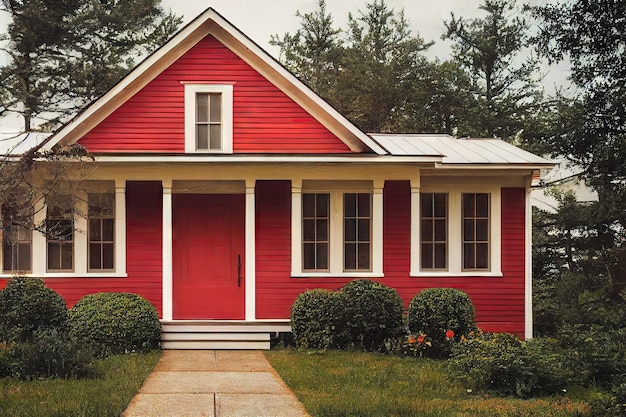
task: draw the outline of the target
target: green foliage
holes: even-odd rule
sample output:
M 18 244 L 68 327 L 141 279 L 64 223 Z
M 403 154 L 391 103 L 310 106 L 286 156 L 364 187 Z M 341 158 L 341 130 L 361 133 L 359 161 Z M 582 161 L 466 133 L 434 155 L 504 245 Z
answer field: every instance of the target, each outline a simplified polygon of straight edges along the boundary
M 423 290 L 414 297 L 409 304 L 408 311 L 408 328 L 411 333 L 424 334 L 429 337 L 432 343 L 433 349 L 429 350 L 432 354 L 443 357 L 449 355 L 452 339 L 459 340 L 462 336 L 466 337 L 477 330 L 474 307 L 468 295 L 461 290 L 450 288 L 431 288 Z M 450 329 L 455 333 L 453 338 L 445 335 Z
M 343 298 L 340 293 L 319 289 L 305 291 L 297 297 L 291 309 L 291 326 L 296 346 L 306 349 L 318 349 L 322 350 L 334 348 L 347 348 L 348 341 L 345 329 L 345 311 Z
M 46 287 L 40 278 L 14 277 L 8 280 L 6 287 L 0 293 L 0 333 L 0 342 L 25 342 L 32 341 L 35 331 L 39 329 L 55 329 L 64 330 L 67 325 L 67 307 L 62 297 L 51 289 Z
M 403 304 L 401 299 L 394 289 L 369 280 L 354 280 L 335 292 L 319 289 L 310 290 L 300 294 L 294 303 L 291 312 L 292 330 L 297 347 L 308 349 L 344 349 L 349 347 L 372 350 L 385 350 L 385 339 L 398 337 L 402 332 L 402 320 Z
M 148 301 L 137 294 L 127 293 L 99 293 L 83 296 L 69 312 L 70 336 L 79 343 L 87 347 L 98 357 L 104 357 L 114 354 L 120 354 L 134 352 L 145 352 L 158 347 L 161 333 L 161 328 L 156 308 Z
M 399 337 L 403 332 L 402 316 L 404 308 L 403 302 L 396 290 L 379 283 L 368 280 L 354 280 L 345 285 L 341 290 L 344 299 L 346 324 L 352 345 L 358 347 L 362 347 L 366 349 L 378 349 L 382 346 L 385 339 Z

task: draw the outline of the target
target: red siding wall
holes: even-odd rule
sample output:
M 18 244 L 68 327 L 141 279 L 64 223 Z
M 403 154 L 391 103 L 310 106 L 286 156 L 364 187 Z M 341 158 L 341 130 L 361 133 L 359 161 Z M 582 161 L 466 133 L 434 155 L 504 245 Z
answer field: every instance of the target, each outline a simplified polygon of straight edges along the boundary
M 93 153 L 122 152 L 157 152 L 184 153 L 184 86 L 181 81 L 215 82 L 234 83 L 234 125 L 233 129 L 234 153 L 343 153 L 350 152 L 349 148 L 276 87 L 213 37 L 207 36 L 182 57 L 174 63 L 78 142 Z
M 376 280 L 398 290 L 406 305 L 414 295 L 424 288 L 435 287 L 455 287 L 467 292 L 475 305 L 479 325 L 483 330 L 510 332 L 524 337 L 524 280 L 525 254 L 524 250 L 525 192 L 523 188 L 502 188 L 502 267 L 503 277 L 410 277 L 410 187 L 407 181 L 386 182 L 384 193 L 384 278 Z M 291 305 L 299 293 L 312 288 L 338 289 L 349 280 L 347 278 L 290 278 L 290 182 L 258 182 L 257 187 L 257 319 L 289 318 Z
M 143 296 L 155 305 L 161 316 L 162 299 L 161 286 L 162 276 L 161 272 L 162 260 L 162 197 L 161 184 L 157 182 L 128 182 L 126 191 L 127 211 L 127 278 L 45 278 L 45 284 L 63 296 L 70 308 L 82 297 L 87 294 L 101 292 L 132 292 Z M 5 286 L 6 280 L 2 279 L 0 285 Z

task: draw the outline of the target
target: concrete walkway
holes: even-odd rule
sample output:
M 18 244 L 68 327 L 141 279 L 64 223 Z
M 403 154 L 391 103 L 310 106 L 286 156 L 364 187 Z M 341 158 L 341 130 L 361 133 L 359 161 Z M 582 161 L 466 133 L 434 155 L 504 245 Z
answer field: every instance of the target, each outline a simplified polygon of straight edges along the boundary
M 284 417 L 310 416 L 273 369 L 261 351 L 165 350 L 153 373 L 149 375 L 143 386 L 122 415 L 124 417 L 260 417 Z

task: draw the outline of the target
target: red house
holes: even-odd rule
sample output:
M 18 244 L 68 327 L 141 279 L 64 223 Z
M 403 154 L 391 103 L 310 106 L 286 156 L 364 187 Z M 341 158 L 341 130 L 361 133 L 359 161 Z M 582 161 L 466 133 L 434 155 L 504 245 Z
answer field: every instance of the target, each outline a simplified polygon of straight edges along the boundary
M 47 241 L 45 236 L 35 232 L 23 238 L 20 246 L 3 245 L 2 279 L 19 273 L 41 277 L 71 305 L 87 293 L 123 290 L 140 294 L 156 306 L 164 323 L 164 348 L 198 348 L 234 347 L 232 341 L 246 341 L 238 347 L 269 348 L 269 333 L 289 330 L 290 307 L 299 293 L 312 288 L 336 289 L 356 277 L 375 280 L 397 289 L 406 303 L 424 287 L 454 287 L 466 291 L 476 306 L 477 322 L 483 330 L 509 332 L 528 337 L 532 334 L 531 305 L 531 230 L 530 189 L 533 175 L 552 163 L 497 139 L 457 139 L 443 135 L 403 135 L 367 134 L 359 130 L 215 11 L 209 8 L 149 57 L 117 85 L 49 139 L 44 148 L 79 143 L 95 156 L 91 177 L 85 183 L 85 218 L 73 218 L 76 232 L 66 240 Z M 37 216 L 64 217 L 64 211 L 50 205 L 35 211 Z

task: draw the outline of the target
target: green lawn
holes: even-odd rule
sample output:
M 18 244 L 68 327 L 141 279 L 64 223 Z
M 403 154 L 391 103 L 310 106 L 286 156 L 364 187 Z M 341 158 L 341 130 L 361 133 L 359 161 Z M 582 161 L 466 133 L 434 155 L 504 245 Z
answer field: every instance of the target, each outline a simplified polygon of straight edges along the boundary
M 491 397 L 487 395 L 475 395 L 466 391 L 447 371 L 447 362 L 417 358 L 403 358 L 386 355 L 354 352 L 342 352 L 310 353 L 291 350 L 268 351 L 266 357 L 313 417 L 371 416 L 390 417 L 398 416 L 441 417 L 544 416 L 548 417 L 591 416 L 588 404 L 565 398 L 546 398 L 530 400 Z
M 160 356 L 160 351 L 148 354 L 115 356 L 99 361 L 94 365 L 97 377 L 86 379 L 56 379 L 28 381 L 19 381 L 8 378 L 0 379 L 0 415 L 15 417 L 79 417 L 118 417 L 139 389 L 147 376 L 155 366 Z

